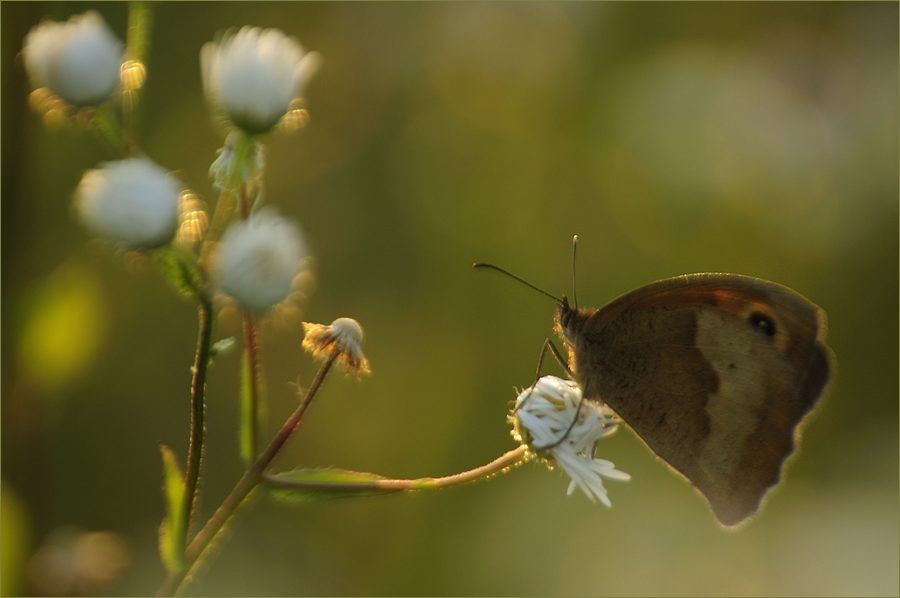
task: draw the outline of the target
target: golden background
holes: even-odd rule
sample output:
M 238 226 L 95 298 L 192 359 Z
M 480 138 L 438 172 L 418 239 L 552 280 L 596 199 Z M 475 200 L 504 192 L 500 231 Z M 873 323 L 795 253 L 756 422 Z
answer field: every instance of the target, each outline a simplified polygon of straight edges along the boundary
M 345 315 L 361 322 L 374 375 L 360 382 L 332 376 L 275 469 L 332 466 L 404 478 L 447 475 L 484 464 L 514 447 L 505 418 L 516 388 L 531 384 L 541 344 L 550 333 L 554 303 L 494 273 L 471 269 L 474 261 L 495 262 L 555 294 L 571 293 L 571 236 L 579 234 L 578 294 L 581 304 L 597 306 L 653 280 L 690 272 L 719 271 L 759 276 L 792 287 L 827 311 L 838 376 L 804 434 L 801 450 L 757 518 L 733 534 L 717 527 L 703 500 L 626 430 L 600 442 L 597 453 L 634 477 L 629 483 L 607 482 L 613 509 L 593 504 L 579 493 L 567 498 L 564 474 L 530 464 L 488 481 L 434 492 L 288 506 L 261 497 L 241 514 L 190 592 L 199 595 L 893 595 L 898 593 L 898 4 L 894 3 L 808 3 L 164 3 L 156 4 L 140 126 L 141 147 L 209 204 L 217 198 L 206 173 L 223 141 L 202 95 L 199 49 L 219 31 L 248 24 L 279 28 L 324 56 L 324 65 L 307 90 L 310 124 L 300 132 L 267 138 L 266 200 L 300 222 L 316 262 L 317 286 L 302 319 L 326 323 Z M 95 8 L 124 39 L 126 3 L 2 3 L 2 441 L 4 594 L 37 591 L 23 571 L 28 557 L 61 525 L 114 532 L 127 546 L 131 562 L 106 592 L 152 595 L 164 576 L 155 545 L 163 512 L 159 442 L 187 455 L 190 372 L 196 340 L 196 308 L 172 294 L 155 271 L 93 244 L 70 212 L 71 195 L 83 171 L 113 157 L 88 134 L 70 126 L 50 132 L 27 104 L 29 89 L 19 51 L 30 26 Z M 241 475 L 237 444 L 239 350 L 217 359 L 210 372 L 202 500 L 204 521 Z M 291 381 L 310 382 L 317 366 L 301 352 L 302 328 L 297 321 L 262 326 L 271 436 L 297 404 Z M 235 321 L 224 318 L 214 338 L 239 334 Z

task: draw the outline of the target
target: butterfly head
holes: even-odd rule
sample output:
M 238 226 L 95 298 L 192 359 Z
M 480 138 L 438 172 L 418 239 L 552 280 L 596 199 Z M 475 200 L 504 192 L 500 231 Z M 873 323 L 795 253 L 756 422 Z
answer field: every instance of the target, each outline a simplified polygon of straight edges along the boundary
M 573 345 L 575 340 L 581 333 L 588 318 L 590 313 L 586 311 L 570 305 L 566 296 L 563 296 L 558 302 L 555 318 L 555 331 L 565 340 L 567 345 Z

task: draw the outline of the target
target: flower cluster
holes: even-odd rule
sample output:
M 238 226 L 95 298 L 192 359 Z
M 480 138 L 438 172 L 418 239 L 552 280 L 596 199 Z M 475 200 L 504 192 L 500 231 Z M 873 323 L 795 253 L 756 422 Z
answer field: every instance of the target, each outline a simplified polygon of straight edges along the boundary
M 591 401 L 582 401 L 582 391 L 573 381 L 565 380 L 552 376 L 544 376 L 535 385 L 521 392 L 511 417 L 516 438 L 541 456 L 558 463 L 571 478 L 567 493 L 571 494 L 578 486 L 592 501 L 598 500 L 607 506 L 612 506 L 600 476 L 620 480 L 630 480 L 629 474 L 615 469 L 614 464 L 608 460 L 593 458 L 593 451 L 597 441 L 615 430 L 618 422 L 610 408 Z
M 261 175 L 264 168 L 264 149 L 256 136 L 268 131 L 277 125 L 318 67 L 319 54 L 305 53 L 298 42 L 275 29 L 261 29 L 247 26 L 236 32 L 228 32 L 217 42 L 207 43 L 201 50 L 201 69 L 205 92 L 212 106 L 237 128 L 229 133 L 208 173 L 218 188 L 246 195 L 249 186 L 259 188 Z M 261 313 L 288 298 L 307 252 L 303 236 L 298 227 L 270 210 L 253 211 L 243 204 L 242 213 L 252 212 L 246 220 L 234 223 L 225 231 L 218 248 L 213 270 L 221 290 L 234 299 L 246 310 Z M 249 202 L 249 198 L 242 196 L 240 202 Z

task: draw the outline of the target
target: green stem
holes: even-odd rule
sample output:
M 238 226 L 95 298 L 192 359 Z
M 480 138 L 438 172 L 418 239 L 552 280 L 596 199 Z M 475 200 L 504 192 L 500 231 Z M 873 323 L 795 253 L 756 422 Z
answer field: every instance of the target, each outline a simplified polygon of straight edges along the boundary
M 185 497 L 183 504 L 184 537 L 177 539 L 181 547 L 185 546 L 189 526 L 195 505 L 204 441 L 205 384 L 208 367 L 212 333 L 212 306 L 205 296 L 200 297 L 198 347 L 194 365 L 191 395 L 191 434 L 185 478 Z
M 244 337 L 245 341 L 244 349 L 248 367 L 250 379 L 249 383 L 250 389 L 248 418 L 247 425 L 249 434 L 248 445 L 248 462 L 253 463 L 258 457 L 258 411 L 260 379 L 258 343 L 256 325 L 253 315 L 245 310 L 243 318 Z M 249 183 L 245 182 L 240 185 L 238 195 L 239 213 L 242 220 L 249 219 L 251 204 L 249 197 Z M 242 137 L 239 151 L 243 152 L 238 163 L 243 164 L 246 160 L 246 151 L 249 147 L 247 138 Z
M 149 30 L 152 25 L 153 17 L 152 8 L 150 2 L 144 1 L 129 1 L 128 30 L 127 36 L 128 40 L 126 55 L 129 59 L 143 62 L 149 50 Z
M 333 490 L 339 490 L 364 492 L 368 490 L 388 490 L 399 491 L 433 489 L 449 487 L 466 483 L 497 474 L 511 467 L 522 463 L 528 460 L 527 446 L 523 445 L 510 451 L 486 465 L 458 474 L 438 478 L 398 479 L 383 479 L 361 482 L 322 482 L 289 480 L 269 475 L 263 475 L 261 482 L 274 487 L 324 491 Z
M 258 448 L 259 426 L 258 421 L 260 376 L 257 331 L 256 323 L 252 314 L 245 312 L 243 319 L 245 344 L 244 349 L 250 376 L 249 387 L 250 395 L 247 427 L 249 432 L 248 462 L 255 462 L 258 456 Z
M 156 596 L 169 596 L 178 592 L 194 566 L 247 497 L 259 483 L 264 473 L 301 421 L 303 416 L 323 382 L 325 377 L 338 356 L 337 351 L 326 359 L 300 405 L 287 421 L 260 458 L 249 467 L 230 494 L 185 550 L 185 568 L 180 571 L 170 572 Z
M 126 60 L 135 61 L 142 65 L 149 48 L 149 32 L 153 19 L 152 9 L 149 2 L 141 1 L 134 1 L 129 3 Z M 132 155 L 138 146 L 136 130 L 137 114 L 140 97 L 140 88 L 135 89 L 124 89 L 122 95 L 122 130 L 123 152 L 126 157 Z
M 245 182 L 240 185 L 239 190 L 239 212 L 241 219 L 245 220 L 249 218 L 251 206 L 249 199 L 249 192 L 248 185 L 250 184 Z

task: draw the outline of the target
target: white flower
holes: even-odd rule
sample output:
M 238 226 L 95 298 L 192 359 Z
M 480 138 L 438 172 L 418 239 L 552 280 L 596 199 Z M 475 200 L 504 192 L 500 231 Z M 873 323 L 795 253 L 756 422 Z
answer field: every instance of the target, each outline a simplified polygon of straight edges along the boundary
M 181 183 L 160 166 L 146 158 L 135 157 L 108 163 L 99 168 L 85 172 L 76 190 L 75 208 L 77 212 L 88 229 L 100 236 L 138 248 L 153 248 L 164 244 L 172 238 L 176 229 L 179 215 L 178 200 L 181 189 Z
M 222 290 L 245 308 L 261 313 L 290 296 L 292 283 L 300 271 L 301 261 L 307 254 L 302 234 L 296 225 L 275 213 L 272 209 L 267 208 L 253 214 L 246 220 L 235 222 L 225 231 L 218 248 L 214 269 Z
M 582 392 L 575 382 L 546 375 L 538 381 L 534 388 L 527 388 L 520 393 L 512 417 L 517 439 L 528 444 L 530 448 L 543 457 L 555 460 L 571 478 L 567 493 L 571 494 L 577 486 L 593 501 L 599 499 L 605 506 L 612 506 L 600 476 L 613 479 L 630 480 L 629 474 L 616 469 L 611 461 L 593 458 L 594 446 L 598 439 L 614 431 L 618 420 L 613 419 L 614 413 L 606 406 L 590 401 L 581 402 Z
M 330 355 L 335 350 L 339 355 L 339 361 L 346 371 L 358 376 L 371 373 L 368 362 L 361 350 L 361 342 L 363 338 L 363 330 L 357 321 L 349 318 L 338 318 L 329 326 L 304 322 L 305 335 L 302 347 L 317 357 Z
M 236 126 L 251 134 L 265 133 L 275 126 L 288 111 L 292 100 L 302 93 L 306 84 L 319 67 L 320 55 L 316 52 L 306 53 L 298 42 L 276 29 L 263 29 L 246 26 L 235 34 L 228 31 L 219 42 L 208 42 L 201 50 L 201 67 L 204 89 L 212 104 L 221 109 Z
M 66 23 L 48 21 L 33 27 L 25 39 L 23 51 L 26 68 L 35 87 L 47 87 L 55 94 L 69 103 L 77 106 L 97 104 L 108 98 L 118 86 L 123 55 L 123 45 L 97 12 L 90 11 L 84 14 L 72 16 Z

